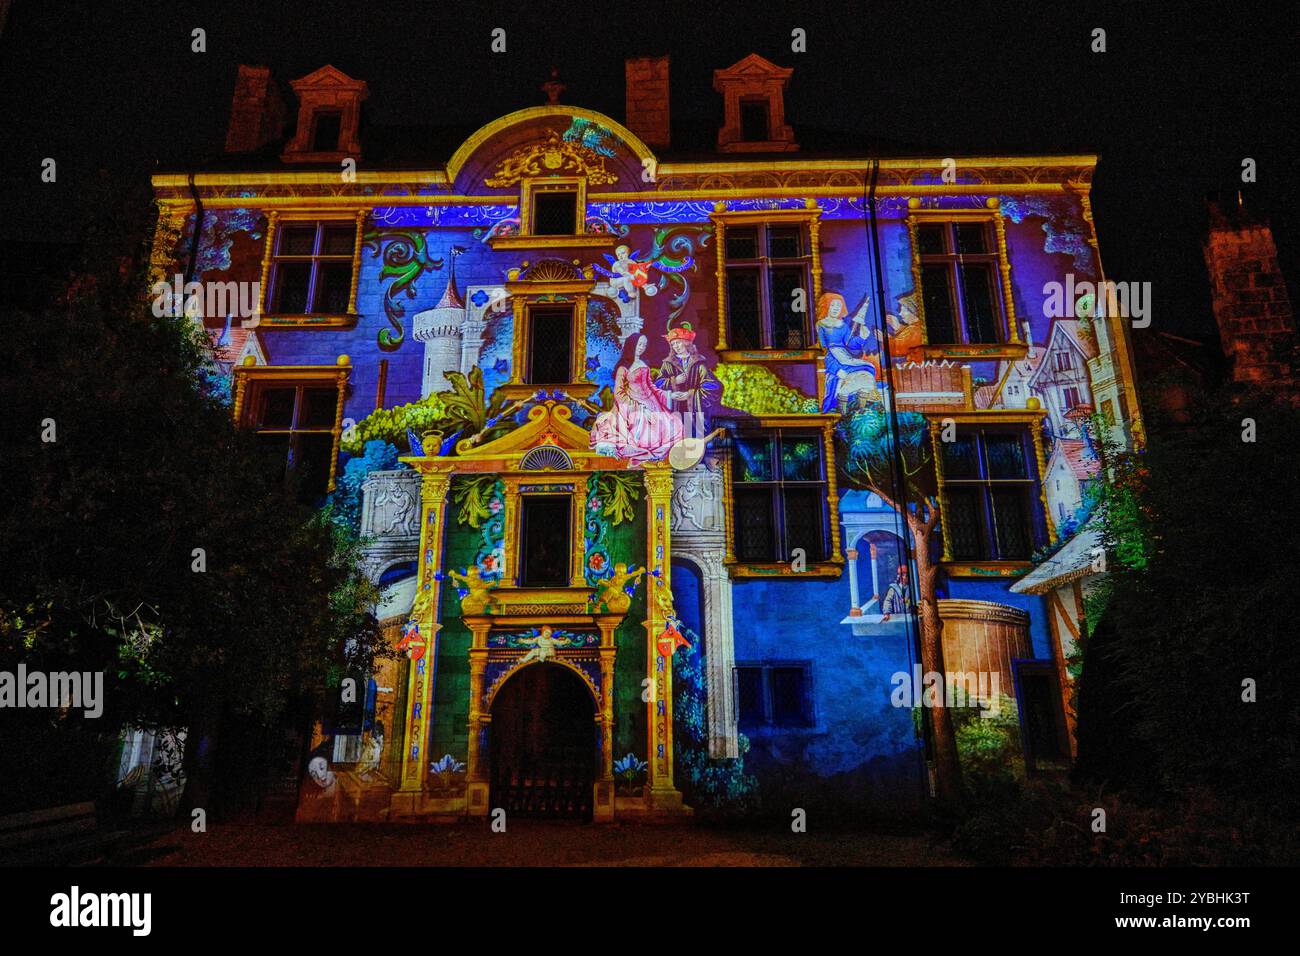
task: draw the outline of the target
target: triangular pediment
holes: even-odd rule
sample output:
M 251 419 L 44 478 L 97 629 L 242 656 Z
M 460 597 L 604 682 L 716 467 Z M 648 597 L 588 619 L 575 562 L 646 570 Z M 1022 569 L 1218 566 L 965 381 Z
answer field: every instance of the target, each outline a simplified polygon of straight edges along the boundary
M 751 53 L 730 67 L 714 71 L 715 83 L 725 82 L 729 80 L 744 80 L 751 83 L 755 78 L 768 78 L 785 81 L 793 74 L 793 68 L 780 67 L 756 53 Z
M 367 85 L 364 81 L 356 80 L 329 64 L 297 80 L 291 81 L 291 86 L 295 91 L 300 93 L 304 90 L 331 89 L 348 89 L 365 90 Z

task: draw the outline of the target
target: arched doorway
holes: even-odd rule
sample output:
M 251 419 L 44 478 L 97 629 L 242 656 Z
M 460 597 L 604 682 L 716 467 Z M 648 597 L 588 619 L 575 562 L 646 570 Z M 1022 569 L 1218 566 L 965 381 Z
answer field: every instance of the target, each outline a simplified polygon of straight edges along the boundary
M 593 785 L 598 774 L 597 761 L 599 751 L 593 697 L 582 679 L 568 668 L 551 662 L 529 665 L 510 677 L 495 695 L 491 707 L 490 758 L 491 808 L 504 808 L 508 815 L 591 820 Z

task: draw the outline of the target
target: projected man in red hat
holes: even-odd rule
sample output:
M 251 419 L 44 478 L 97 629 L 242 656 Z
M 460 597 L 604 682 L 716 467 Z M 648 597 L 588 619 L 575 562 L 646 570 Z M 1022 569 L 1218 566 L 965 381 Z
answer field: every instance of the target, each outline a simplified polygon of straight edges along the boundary
M 705 412 L 716 403 L 721 393 L 721 384 L 706 365 L 695 344 L 696 334 L 689 322 L 668 331 L 664 337 L 669 345 L 670 353 L 660 367 L 655 384 L 669 392 L 674 412 L 681 415 L 686 437 L 703 437 L 706 433 Z

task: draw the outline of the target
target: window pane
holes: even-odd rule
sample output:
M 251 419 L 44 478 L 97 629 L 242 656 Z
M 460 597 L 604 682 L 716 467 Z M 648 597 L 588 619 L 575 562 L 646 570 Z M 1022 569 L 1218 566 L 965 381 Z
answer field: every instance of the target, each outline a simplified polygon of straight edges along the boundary
M 952 442 L 940 441 L 944 479 L 976 479 L 980 477 L 977 440 L 975 434 L 958 434 Z
M 533 208 L 533 235 L 576 235 L 576 216 L 577 194 L 572 191 L 537 192 L 532 196 Z
M 296 483 L 299 499 L 305 503 L 314 503 L 326 493 L 328 483 L 333 447 L 333 436 L 329 434 L 309 434 L 294 435 L 294 448 L 295 452 L 292 468 L 293 479 Z
M 1020 435 L 995 435 L 984 435 L 985 449 L 989 478 L 1029 478 L 1023 440 Z
M 775 479 L 773 464 L 773 442 L 771 438 L 758 436 L 737 437 L 736 446 L 738 454 L 735 460 L 736 466 L 734 477 L 738 482 L 760 482 L 771 481 Z
M 727 304 L 728 342 L 731 347 L 741 349 L 756 349 L 762 347 L 761 330 L 761 318 L 759 298 L 759 272 L 753 269 L 739 270 L 732 269 L 727 271 Z
M 350 302 L 352 271 L 351 263 L 328 263 L 318 267 L 318 283 L 313 311 L 317 313 L 336 314 L 346 313 Z
M 765 98 L 761 100 L 742 100 L 740 104 L 741 114 L 741 133 L 743 141 L 754 142 L 761 142 L 770 139 L 769 130 L 769 117 L 768 102 Z
M 823 477 L 821 471 L 821 455 L 822 443 L 818 437 L 794 437 L 786 435 L 781 440 L 782 478 L 787 481 L 821 481 Z
M 981 515 L 982 507 L 982 495 L 977 489 L 946 486 L 941 519 L 948 532 L 948 539 L 953 560 L 979 560 L 985 557 Z
M 985 253 L 989 252 L 987 238 L 987 225 L 981 222 L 976 223 L 960 223 L 956 224 L 957 244 L 958 252 L 964 254 Z
M 308 297 L 311 273 L 311 266 L 309 262 L 295 263 L 280 262 L 275 268 L 275 280 L 276 286 L 274 311 L 283 314 L 305 314 L 308 310 Z
M 258 411 L 254 418 L 255 427 L 269 429 L 289 429 L 292 425 L 296 392 L 296 388 L 286 388 L 266 389 L 261 391 L 258 404 Z
M 801 244 L 801 227 L 770 227 L 768 231 L 768 256 L 772 259 L 788 259 L 797 258 L 802 255 Z
M 764 488 L 742 487 L 734 490 L 735 508 L 735 548 L 737 558 L 743 561 L 765 562 L 778 560 L 775 543 L 772 491 Z
M 763 671 L 761 667 L 736 667 L 737 681 L 738 719 L 741 726 L 751 727 L 765 723 L 763 683 Z
M 529 382 L 535 384 L 562 384 L 570 381 L 571 342 L 573 315 L 571 310 L 540 309 L 529 312 Z
M 752 260 L 758 258 L 757 231 L 751 227 L 741 229 L 729 229 L 726 234 L 726 260 Z
M 258 434 L 257 439 L 258 445 L 267 450 L 267 465 L 270 471 L 270 476 L 274 481 L 283 482 L 290 457 L 289 453 L 291 440 L 289 434 Z
M 321 255 L 345 255 L 351 257 L 354 251 L 356 230 L 354 225 L 326 226 L 322 243 Z
M 804 271 L 802 267 L 773 268 L 770 273 L 770 310 L 773 324 L 771 346 L 775 348 L 803 348 L 805 344 L 805 312 L 795 311 L 795 290 L 804 289 L 803 299 L 805 311 L 812 292 L 804 287 Z
M 333 429 L 338 397 L 337 389 L 331 388 L 308 388 L 303 391 L 302 406 L 299 413 L 297 427 L 303 429 Z
M 805 690 L 805 672 L 803 668 L 791 667 L 777 667 L 770 670 L 772 697 L 772 723 L 779 726 L 805 726 L 809 723 L 808 716 L 810 708 L 806 707 Z
M 992 500 L 997 541 L 998 557 L 1004 560 L 1025 560 L 1031 556 L 1032 542 L 1029 524 L 1026 488 L 995 487 L 992 491 Z
M 931 265 L 922 267 L 922 291 L 928 340 L 929 344 L 952 344 L 955 340 L 955 330 L 951 284 L 951 274 L 949 265 Z
M 786 548 L 783 558 L 790 559 L 794 548 L 803 548 L 809 561 L 823 561 L 825 532 L 824 509 L 826 490 L 822 487 L 787 487 L 783 489 L 785 538 Z
M 570 521 L 570 500 L 568 496 L 542 496 L 526 495 L 521 497 L 521 587 L 562 587 L 568 584 Z
M 316 232 L 316 225 L 309 226 L 286 226 L 281 228 L 279 234 L 279 255 L 311 255 L 314 251 Z
M 993 343 L 998 341 L 997 305 L 994 291 L 992 266 L 987 264 L 961 266 L 967 340 L 971 343 Z
M 318 152 L 330 152 L 339 149 L 342 113 L 337 111 L 323 111 L 316 113 L 312 141 L 312 150 Z
M 919 253 L 923 255 L 941 255 L 945 253 L 945 246 L 944 233 L 948 227 L 946 224 L 932 223 L 917 226 L 917 243 Z

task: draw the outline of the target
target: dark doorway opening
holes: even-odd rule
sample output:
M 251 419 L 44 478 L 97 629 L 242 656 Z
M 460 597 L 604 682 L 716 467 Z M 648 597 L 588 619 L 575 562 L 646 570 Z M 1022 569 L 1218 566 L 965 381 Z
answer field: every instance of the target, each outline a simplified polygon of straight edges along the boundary
M 592 798 L 597 762 L 595 711 L 592 696 L 580 677 L 564 666 L 551 663 L 530 665 L 511 677 L 496 695 L 492 707 L 490 759 L 491 808 L 504 808 L 508 816 L 591 820 Z
M 524 495 L 521 500 L 520 587 L 567 587 L 569 583 L 569 569 L 570 499 L 568 495 Z

